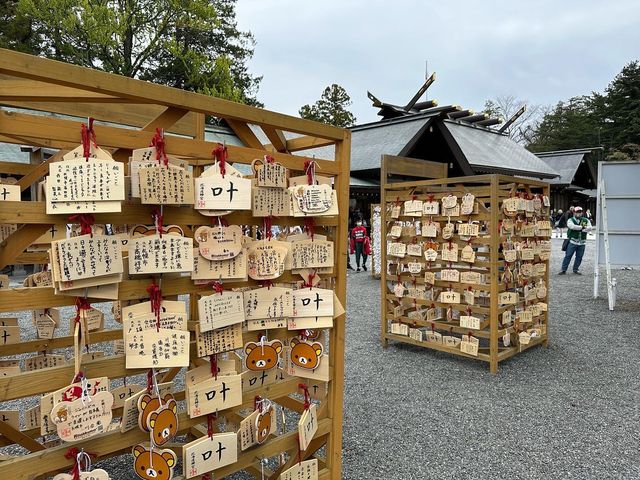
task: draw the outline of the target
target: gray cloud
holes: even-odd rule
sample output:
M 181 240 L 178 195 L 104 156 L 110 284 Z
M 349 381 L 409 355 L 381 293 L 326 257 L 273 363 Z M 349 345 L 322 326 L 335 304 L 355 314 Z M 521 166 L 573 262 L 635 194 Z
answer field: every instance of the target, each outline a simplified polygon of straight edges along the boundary
M 481 109 L 485 99 L 504 94 L 512 94 L 536 103 L 551 104 L 571 96 L 602 90 L 626 62 L 640 58 L 640 2 L 635 0 L 599 1 L 593 0 L 573 1 L 511 1 L 325 0 L 318 2 L 299 0 L 240 0 L 237 8 L 240 27 L 251 30 L 259 43 L 250 66 L 254 74 L 265 75 L 259 96 L 269 109 L 296 115 L 301 105 L 315 101 L 325 86 L 335 82 L 344 86 L 353 99 L 353 110 L 360 123 L 377 119 L 365 93 L 369 89 L 386 102 L 405 103 L 423 82 L 426 60 L 439 77 L 428 93 L 442 103 L 457 103 L 469 108 Z

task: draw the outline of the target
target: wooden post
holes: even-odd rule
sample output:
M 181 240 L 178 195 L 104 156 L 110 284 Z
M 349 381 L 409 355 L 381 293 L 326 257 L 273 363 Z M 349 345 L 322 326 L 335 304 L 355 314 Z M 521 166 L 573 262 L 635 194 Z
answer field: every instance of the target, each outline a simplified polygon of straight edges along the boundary
M 381 265 L 380 280 L 381 296 L 380 294 L 381 338 L 382 347 L 386 349 L 388 347 L 387 330 L 387 301 L 386 297 L 387 291 L 387 259 L 386 246 L 387 242 L 386 238 L 387 230 L 387 200 L 386 195 L 387 173 L 387 162 L 384 154 L 381 159 L 380 180 L 380 194 L 381 218 L 380 223 L 381 227 L 380 238 Z

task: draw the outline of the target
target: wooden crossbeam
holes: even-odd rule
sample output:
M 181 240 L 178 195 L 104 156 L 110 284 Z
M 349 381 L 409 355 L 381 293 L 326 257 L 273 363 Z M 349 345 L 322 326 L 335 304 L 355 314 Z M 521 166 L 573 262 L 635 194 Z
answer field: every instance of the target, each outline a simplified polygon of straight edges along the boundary
M 78 122 L 55 118 L 45 118 L 41 116 L 12 112 L 0 111 L 0 132 L 6 134 L 27 137 L 40 133 L 49 140 L 68 142 L 78 142 L 79 132 Z M 97 125 L 95 129 L 99 145 L 105 148 L 121 148 L 132 149 L 148 147 L 149 142 L 149 133 L 101 125 Z M 210 159 L 212 150 L 216 147 L 216 143 L 172 136 L 166 143 L 166 153 L 195 158 Z M 233 161 L 250 164 L 255 158 L 261 158 L 265 154 L 265 149 L 250 148 L 227 145 L 230 157 Z M 302 156 L 295 156 L 284 153 L 276 152 L 271 155 L 284 166 L 293 170 L 299 170 L 303 161 L 313 159 Z M 324 160 L 314 159 L 317 163 L 319 171 L 326 175 L 335 175 L 341 172 L 337 162 Z
M 294 138 L 287 140 L 287 150 L 290 152 L 302 151 L 303 150 L 327 146 L 335 144 L 330 140 L 319 138 L 311 136 L 302 136 L 300 137 Z
M 20 227 L 6 239 L 3 247 L 0 251 L 0 269 L 12 264 L 17 257 L 37 239 L 45 233 L 51 228 L 51 224 L 31 224 Z
M 306 450 L 300 452 L 300 460 L 303 461 L 308 459 L 319 449 L 326 444 L 329 435 L 320 436 L 316 434 L 316 435 L 310 443 Z M 296 454 L 291 454 L 289 459 L 286 463 L 275 470 L 272 475 L 268 477 L 268 480 L 277 480 L 282 472 L 294 466 L 298 461 L 297 451 Z
M 0 173 L 10 175 L 25 175 L 34 167 L 30 164 L 26 163 L 8 162 L 4 161 L 0 161 Z
M 0 421 L 0 433 L 5 437 L 15 443 L 20 445 L 25 448 L 31 452 L 36 452 L 40 451 L 45 450 L 44 446 L 32 438 L 25 434 L 3 421 Z
M 15 101 L 20 102 L 80 102 L 103 103 L 128 103 L 129 99 L 122 99 L 116 96 L 102 94 L 74 88 L 49 84 L 49 83 L 31 80 L 10 80 L 0 79 L 0 103 Z
M 260 125 L 266 125 L 285 130 L 305 134 L 312 133 L 316 136 L 336 140 L 342 140 L 344 129 L 287 115 L 277 113 L 201 94 L 185 91 L 134 79 L 29 55 L 5 49 L 0 49 L 0 72 L 12 76 L 37 80 L 53 84 L 66 86 L 137 101 L 143 103 L 151 103 L 182 108 L 223 118 L 242 121 Z
M 271 143 L 272 148 L 279 152 L 287 152 L 287 141 L 282 131 L 271 127 L 263 127 L 262 129 L 267 137 Z
M 260 149 L 264 148 L 261 142 L 250 128 L 247 123 L 233 120 L 231 119 L 226 119 L 226 121 L 230 127 L 242 142 L 247 146 L 251 148 Z
M 36 166 L 32 166 L 30 171 L 20 179 L 17 183 L 21 188 L 21 192 L 29 188 L 34 183 L 38 181 L 43 177 L 49 173 L 49 165 L 54 162 L 62 160 L 63 155 L 68 152 L 63 150 L 57 152 L 49 158 Z

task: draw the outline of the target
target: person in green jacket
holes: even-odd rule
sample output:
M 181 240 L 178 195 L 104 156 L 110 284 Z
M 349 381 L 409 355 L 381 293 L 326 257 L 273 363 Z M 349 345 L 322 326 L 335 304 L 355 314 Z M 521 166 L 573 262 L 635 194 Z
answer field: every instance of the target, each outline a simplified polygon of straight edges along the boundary
M 565 275 L 573 256 L 575 253 L 575 260 L 573 266 L 573 274 L 581 275 L 579 269 L 584 253 L 586 244 L 587 234 L 592 228 L 591 222 L 585 217 L 583 217 L 583 209 L 579 206 L 575 208 L 573 216 L 567 220 L 567 234 L 569 242 L 559 275 Z

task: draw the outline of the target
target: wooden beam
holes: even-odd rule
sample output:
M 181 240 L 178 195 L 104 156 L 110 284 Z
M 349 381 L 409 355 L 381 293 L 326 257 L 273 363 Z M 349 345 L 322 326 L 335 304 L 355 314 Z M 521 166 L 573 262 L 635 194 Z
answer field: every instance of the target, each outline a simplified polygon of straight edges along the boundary
M 0 79 L 0 104 L 6 101 L 29 102 L 80 102 L 103 103 L 126 103 L 130 100 L 124 100 L 116 96 L 100 94 L 74 88 L 54 85 L 44 82 L 29 80 L 10 80 Z
M 385 168 L 387 175 L 395 175 L 417 177 L 428 179 L 435 179 L 446 178 L 448 173 L 448 165 L 444 163 L 412 158 L 389 155 L 382 155 L 382 162 L 385 163 Z
M 343 135 L 343 129 L 329 125 L 278 113 L 201 94 L 180 90 L 165 86 L 42 58 L 0 48 L 0 73 L 23 78 L 28 78 L 58 85 L 73 87 L 107 95 L 111 95 L 129 99 L 144 103 L 148 102 L 168 106 L 173 106 L 228 119 L 262 125 L 267 125 L 284 130 L 336 140 L 340 140 Z
M 258 149 L 264 149 L 264 147 L 253 131 L 251 129 L 246 123 L 229 119 L 225 121 L 243 143 L 248 147 Z
M 0 421 L 0 433 L 13 442 L 20 445 L 25 448 L 31 452 L 35 452 L 45 450 L 44 446 L 32 438 L 25 434 L 3 421 Z
M 282 131 L 274 128 L 265 126 L 262 129 L 267 137 L 271 143 L 272 148 L 279 152 L 287 152 L 287 141 Z
M 315 137 L 311 136 L 303 136 L 294 138 L 287 140 L 287 150 L 290 152 L 302 151 L 303 150 L 333 145 L 336 142 L 329 140 Z
M 42 133 L 47 139 L 68 142 L 78 141 L 79 135 L 79 127 L 78 122 L 55 118 L 46 118 L 41 116 L 12 112 L 0 111 L 0 133 L 22 136 L 33 136 L 35 132 Z M 95 129 L 99 146 L 106 148 L 124 148 L 131 149 L 148 147 L 149 142 L 149 133 L 102 125 L 96 125 Z M 216 147 L 216 143 L 172 136 L 166 143 L 166 153 L 195 158 L 210 159 L 212 150 Z M 264 149 L 256 149 L 227 145 L 231 161 L 250 164 L 255 158 L 261 158 L 265 153 Z M 276 152 L 272 154 L 275 159 L 285 167 L 299 171 L 303 161 L 312 159 L 302 156 L 294 156 L 289 154 Z M 333 161 L 315 159 L 321 172 L 326 175 L 335 175 L 341 171 L 337 163 Z
M 26 175 L 31 169 L 32 171 L 33 166 L 27 163 L 9 162 L 4 161 L 0 161 L 0 173 L 10 175 Z
M 33 183 L 37 182 L 49 172 L 49 164 L 60 160 L 68 151 L 62 151 L 57 152 L 45 161 L 35 166 L 31 166 L 30 171 L 20 179 L 17 183 L 21 188 L 21 192 L 27 190 Z
M 6 265 L 11 265 L 14 260 L 21 254 L 38 238 L 48 231 L 52 224 L 31 224 L 20 227 L 7 238 L 0 252 L 0 269 L 3 269 Z

